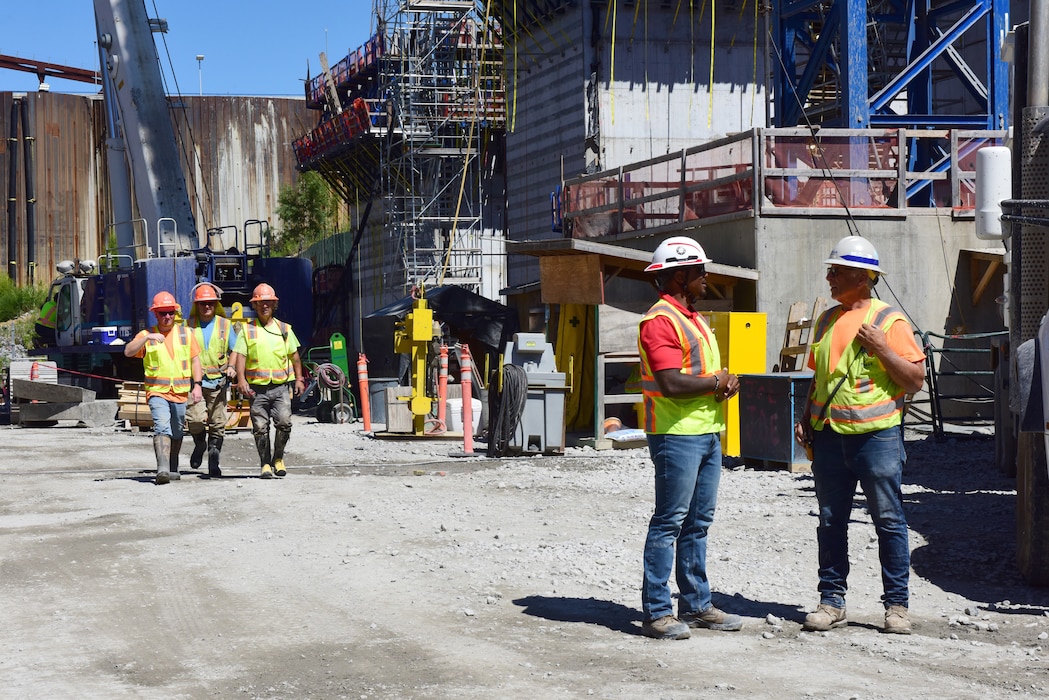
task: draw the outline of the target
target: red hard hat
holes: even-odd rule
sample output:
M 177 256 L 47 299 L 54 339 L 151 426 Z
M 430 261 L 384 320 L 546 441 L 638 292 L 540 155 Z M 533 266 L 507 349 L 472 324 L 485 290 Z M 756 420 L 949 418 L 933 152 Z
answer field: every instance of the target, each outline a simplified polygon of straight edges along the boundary
M 173 295 L 168 292 L 159 292 L 154 297 L 149 311 L 166 310 L 173 310 L 177 309 L 178 305 Z
M 278 301 L 274 288 L 265 282 L 255 287 L 252 298 L 249 300 L 252 302 L 267 300 Z
M 193 298 L 194 302 L 211 301 L 220 301 L 214 286 L 208 283 L 202 283 L 196 286 Z

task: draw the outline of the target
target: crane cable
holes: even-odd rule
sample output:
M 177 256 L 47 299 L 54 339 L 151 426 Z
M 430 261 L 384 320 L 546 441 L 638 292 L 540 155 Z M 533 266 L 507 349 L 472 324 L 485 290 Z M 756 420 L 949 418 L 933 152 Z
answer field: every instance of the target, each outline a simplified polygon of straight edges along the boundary
M 803 117 L 822 165 L 817 166 L 822 172 L 824 177 L 831 182 L 840 203 L 846 214 L 846 226 L 850 235 L 861 236 L 858 224 L 835 178 L 831 175 L 829 162 L 822 144 L 817 135 L 817 129 L 806 112 L 795 85 L 790 83 L 791 94 L 798 106 L 800 113 Z M 920 328 L 887 280 L 884 284 L 899 308 L 913 328 Z M 770 32 L 770 45 L 773 47 L 782 72 L 786 76 L 788 72 L 779 47 Z M 880 298 L 876 287 L 871 291 Z M 884 281 L 885 275 L 879 275 L 879 280 Z

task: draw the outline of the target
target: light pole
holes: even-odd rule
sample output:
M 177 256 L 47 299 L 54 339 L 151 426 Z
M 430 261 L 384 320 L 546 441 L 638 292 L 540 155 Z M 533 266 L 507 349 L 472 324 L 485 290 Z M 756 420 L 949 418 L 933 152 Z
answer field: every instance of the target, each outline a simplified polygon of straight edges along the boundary
M 198 72 L 199 90 L 199 94 L 202 98 L 202 70 L 201 66 L 205 56 L 201 54 L 196 55 L 196 60 L 198 63 Z

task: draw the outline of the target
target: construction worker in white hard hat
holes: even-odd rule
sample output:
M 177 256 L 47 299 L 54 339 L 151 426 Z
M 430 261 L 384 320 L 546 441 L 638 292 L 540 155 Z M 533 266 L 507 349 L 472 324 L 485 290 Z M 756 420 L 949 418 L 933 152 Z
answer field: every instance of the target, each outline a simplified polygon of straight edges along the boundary
M 272 286 L 263 282 L 255 287 L 251 301 L 256 317 L 245 322 L 237 338 L 233 358 L 237 373 L 238 389 L 251 400 L 250 416 L 261 467 L 261 479 L 286 476 L 284 451 L 291 434 L 291 398 L 302 394 L 305 388 L 304 376 L 298 351 L 299 343 L 290 325 L 273 317 L 279 300 Z M 272 447 L 270 440 L 270 425 L 272 421 L 274 428 Z
M 660 296 L 639 323 L 639 345 L 645 423 L 650 455 L 655 467 L 655 508 L 649 523 L 643 558 L 643 634 L 659 639 L 687 639 L 692 627 L 732 632 L 742 628 L 741 617 L 718 610 L 712 603 L 706 567 L 707 532 L 713 520 L 722 465 L 720 433 L 725 427 L 724 400 L 738 393 L 739 379 L 722 367 L 717 341 L 705 320 L 693 306 L 707 295 L 706 264 L 711 262 L 700 245 L 690 237 L 678 236 L 663 241 L 657 248 L 647 269 Z M 675 617 L 669 581 L 674 572 L 679 593 L 678 613 Z
M 820 512 L 817 531 L 820 601 L 816 610 L 805 617 L 804 630 L 823 631 L 847 624 L 845 599 L 849 569 L 848 530 L 857 484 L 862 488 L 879 543 L 885 614 L 883 632 L 910 634 L 909 585 L 910 558 L 908 528 L 902 504 L 901 483 L 905 454 L 901 426 L 905 395 L 920 390 L 924 377 L 924 354 L 915 341 L 912 328 L 901 312 L 871 295 L 883 270 L 875 246 L 860 236 L 842 238 L 824 262 L 831 295 L 839 304 L 823 313 L 816 322 L 808 365 L 815 374 L 802 420 L 794 427 L 797 441 L 811 449 L 813 478 Z
M 227 407 L 230 382 L 236 378 L 236 368 L 229 360 L 236 341 L 236 333 L 232 323 L 221 314 L 221 289 L 209 282 L 202 282 L 192 289 L 193 306 L 188 324 L 201 350 L 202 382 L 203 401 L 188 404 L 186 414 L 187 426 L 195 445 L 190 457 L 190 468 L 199 469 L 206 451 L 208 458 L 208 475 L 214 479 L 222 476 L 219 464 L 225 429 L 228 420 Z
M 150 309 L 155 315 L 157 324 L 149 329 L 140 331 L 124 348 L 125 356 L 143 358 L 147 402 L 154 424 L 153 440 L 157 466 L 155 483 L 161 485 L 180 478 L 178 460 L 183 438 L 183 424 L 188 402 L 198 402 L 202 400 L 201 386 L 202 372 L 199 358 L 200 350 L 193 335 L 184 325 L 176 323 L 179 306 L 171 293 L 162 290 L 154 296 Z

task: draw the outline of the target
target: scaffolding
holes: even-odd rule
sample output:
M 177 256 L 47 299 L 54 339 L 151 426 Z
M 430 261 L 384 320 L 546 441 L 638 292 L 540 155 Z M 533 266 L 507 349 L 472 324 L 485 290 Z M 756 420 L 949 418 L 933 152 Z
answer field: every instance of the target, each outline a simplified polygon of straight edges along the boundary
M 483 8 L 472 0 L 375 0 L 376 34 L 328 70 L 306 82 L 307 104 L 324 112 L 318 126 L 294 144 L 301 170 L 318 170 L 348 202 L 367 200 L 381 203 L 383 229 L 381 259 L 365 262 L 371 269 L 382 269 L 383 287 L 404 296 L 415 288 L 447 284 L 461 286 L 483 294 L 486 271 L 484 238 L 502 238 L 501 224 L 504 199 L 502 175 L 505 98 L 502 75 L 502 42 L 499 24 L 483 15 Z
M 380 154 L 381 187 L 391 249 L 386 254 L 401 261 L 404 287 L 451 284 L 479 291 L 483 272 L 482 247 L 486 164 L 493 159 L 491 130 L 503 128 L 502 46 L 497 27 L 480 17 L 473 0 L 387 0 L 384 23 L 388 49 L 380 60 L 379 73 L 384 92 L 386 114 L 396 138 L 389 139 Z

